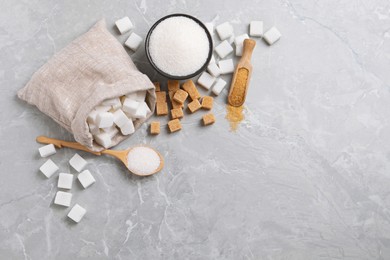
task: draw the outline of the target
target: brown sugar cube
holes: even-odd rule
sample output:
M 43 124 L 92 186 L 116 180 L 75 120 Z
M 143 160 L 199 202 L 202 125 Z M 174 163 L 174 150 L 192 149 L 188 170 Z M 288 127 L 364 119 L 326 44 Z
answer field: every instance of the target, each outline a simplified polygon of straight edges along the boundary
M 204 96 L 202 99 L 202 108 L 206 109 L 211 110 L 213 106 L 213 97 L 208 96 Z
M 201 105 L 197 99 L 194 100 L 188 104 L 188 107 L 191 112 L 192 113 L 193 113 L 200 109 L 201 107 Z
M 214 123 L 215 122 L 215 118 L 213 114 L 211 113 L 204 115 L 202 119 L 203 119 L 204 126 L 205 125 L 209 125 Z
M 173 108 L 180 108 L 184 105 L 178 102 L 173 99 L 174 93 L 174 91 L 169 91 L 169 95 L 172 107 Z
M 192 100 L 198 99 L 200 98 L 200 94 L 199 94 L 198 90 L 192 80 L 187 80 L 182 86 L 184 90 L 188 93 Z
M 151 134 L 156 135 L 160 133 L 160 122 L 156 121 L 152 121 L 154 122 L 151 122 L 150 127 L 150 132 Z
M 156 92 L 156 99 L 157 103 L 165 103 L 166 101 L 166 92 L 164 91 L 158 91 L 160 92 Z
M 181 130 L 181 124 L 179 120 L 180 119 L 174 119 L 170 121 L 169 120 L 168 125 L 169 129 L 171 133 L 174 132 Z
M 176 91 L 173 97 L 174 100 L 182 104 L 184 103 L 188 96 L 188 93 L 185 91 L 180 89 Z
M 175 108 L 171 110 L 171 115 L 172 119 L 182 118 L 184 116 L 182 108 Z
M 156 113 L 158 116 L 163 115 L 167 115 L 168 113 L 168 106 L 167 102 L 157 102 L 156 105 Z
M 153 82 L 153 83 L 155 87 L 155 91 L 157 92 L 161 91 L 160 84 L 159 82 Z
M 168 80 L 168 84 L 167 82 L 168 87 L 168 91 L 177 91 L 180 87 L 179 81 L 177 80 Z

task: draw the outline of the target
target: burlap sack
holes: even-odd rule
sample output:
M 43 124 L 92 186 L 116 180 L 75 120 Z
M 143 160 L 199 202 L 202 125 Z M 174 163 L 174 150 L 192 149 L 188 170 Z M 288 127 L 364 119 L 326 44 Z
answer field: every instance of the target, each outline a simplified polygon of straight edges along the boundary
M 100 151 L 105 149 L 93 141 L 86 120 L 87 116 L 94 107 L 100 104 L 103 100 L 120 96 L 142 90 L 147 90 L 146 101 L 151 110 L 146 119 L 134 121 L 135 130 L 153 114 L 155 107 L 155 91 L 154 86 L 147 76 L 139 72 L 121 44 L 112 36 L 106 28 L 105 20 L 101 20 L 87 32 L 75 40 L 55 55 L 35 73 L 26 86 L 18 92 L 18 97 L 37 107 L 41 111 L 50 117 L 74 135 L 75 140 L 94 151 Z M 113 139 L 113 146 L 128 137 L 119 133 Z

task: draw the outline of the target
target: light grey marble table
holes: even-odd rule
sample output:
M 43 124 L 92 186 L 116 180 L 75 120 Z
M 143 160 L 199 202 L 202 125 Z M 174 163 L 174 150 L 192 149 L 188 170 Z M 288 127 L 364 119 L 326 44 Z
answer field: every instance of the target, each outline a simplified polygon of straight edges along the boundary
M 74 259 L 79 258 L 108 259 L 390 259 L 390 2 L 385 0 L 362 1 L 310 0 L 216 1 L 153 1 L 149 0 L 133 1 L 61 1 L 37 0 L 21 1 L 1 0 L 0 5 L 0 109 L 0 144 L 0 259 Z M 156 137 L 148 136 L 146 125 L 128 140 L 119 145 L 119 149 L 142 143 L 156 147 L 166 159 L 164 171 L 146 179 L 129 175 L 124 167 L 115 159 L 79 153 L 89 161 L 88 168 L 98 181 L 86 191 L 76 181 L 72 190 L 74 202 L 84 206 L 88 211 L 84 219 L 77 225 L 66 218 L 69 209 L 53 205 L 58 175 L 46 180 L 37 170 L 45 160 L 39 157 L 35 137 L 41 134 L 72 141 L 72 136 L 35 108 L 17 99 L 16 92 L 26 84 L 33 73 L 53 55 L 104 16 L 110 31 L 123 43 L 129 35 L 119 36 L 114 27 L 114 21 L 128 15 L 135 24 L 135 32 L 144 37 L 152 24 L 160 17 L 175 12 L 189 13 L 206 22 L 222 23 L 229 20 L 234 26 L 236 35 L 246 32 L 250 20 L 263 20 L 266 28 L 275 25 L 283 35 L 281 41 L 270 47 L 258 39 L 253 61 L 254 73 L 246 105 L 245 118 L 237 132 L 231 132 L 225 117 L 226 89 L 216 100 L 214 111 L 217 117 L 215 125 L 205 128 L 198 123 L 203 112 L 185 116 L 182 132 L 174 134 L 163 133 Z M 162 80 L 146 62 L 144 50 L 129 53 L 140 69 L 154 80 Z M 52 158 L 64 172 L 72 172 L 67 162 L 75 151 L 62 148 Z

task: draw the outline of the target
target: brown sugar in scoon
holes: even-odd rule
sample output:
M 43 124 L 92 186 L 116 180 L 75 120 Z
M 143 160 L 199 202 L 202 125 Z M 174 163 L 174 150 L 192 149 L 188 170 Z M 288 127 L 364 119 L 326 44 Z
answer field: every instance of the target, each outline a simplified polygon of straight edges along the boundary
M 153 83 L 155 87 L 155 91 L 157 92 L 161 91 L 160 84 L 159 82 L 153 82 Z
M 213 97 L 208 96 L 204 96 L 202 99 L 202 108 L 206 109 L 211 110 L 213 106 L 213 99 L 214 101 Z
M 244 107 L 242 106 L 236 107 L 228 105 L 226 107 L 227 113 L 225 117 L 229 122 L 230 124 L 231 131 L 236 131 L 240 122 L 244 119 L 243 109 Z
M 192 80 L 189 80 L 184 83 L 183 83 L 182 87 L 189 95 L 192 100 L 198 99 L 200 98 L 200 94 L 198 90 Z
M 245 68 L 240 68 L 237 73 L 236 80 L 233 86 L 231 87 L 233 87 L 232 91 L 229 96 L 229 103 L 233 106 L 241 106 L 243 103 L 245 99 L 247 86 L 249 73 L 249 70 Z
M 160 92 L 156 92 L 156 99 L 157 103 L 162 102 L 164 102 L 162 103 L 166 102 L 166 92 L 164 91 L 158 91 Z
M 160 132 L 160 122 L 156 121 L 152 121 L 154 122 L 151 122 L 150 127 L 150 133 L 154 135 L 158 135 Z
M 167 102 L 157 102 L 156 105 L 156 114 L 159 116 L 163 115 L 167 115 L 168 113 L 168 106 Z
M 168 127 L 171 133 L 174 132 L 181 130 L 181 124 L 179 120 L 180 119 L 174 119 L 168 122 Z
M 182 118 L 184 116 L 182 108 L 175 108 L 171 110 L 171 118 L 173 119 Z
M 194 100 L 188 104 L 188 108 L 191 112 L 192 113 L 193 113 L 200 109 L 201 107 L 201 105 L 197 99 Z
M 213 114 L 211 113 L 207 114 L 205 114 L 202 119 L 203 119 L 203 124 L 205 125 L 209 125 L 214 123 L 215 122 L 215 118 Z
M 182 104 L 184 103 L 188 96 L 188 93 L 186 91 L 179 89 L 175 92 L 175 93 L 173 97 L 174 100 Z
M 174 91 L 169 91 L 169 95 L 172 107 L 173 108 L 180 108 L 184 105 L 178 102 L 173 99 L 174 93 Z
M 167 87 L 168 85 L 168 91 L 172 91 L 176 92 L 180 87 L 180 84 L 178 80 L 168 80 Z

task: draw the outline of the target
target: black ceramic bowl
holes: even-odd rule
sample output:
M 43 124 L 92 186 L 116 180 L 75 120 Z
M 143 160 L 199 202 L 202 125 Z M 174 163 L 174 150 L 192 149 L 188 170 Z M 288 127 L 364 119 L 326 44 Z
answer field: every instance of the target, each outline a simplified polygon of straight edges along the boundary
M 186 14 L 176 13 L 178 14 L 173 14 L 165 16 L 160 19 L 155 23 L 153 25 L 150 29 L 146 37 L 145 44 L 145 52 L 148 60 L 155 70 L 160 74 L 166 77 L 167 78 L 177 80 L 183 80 L 191 78 L 197 75 L 206 69 L 207 66 L 211 59 L 213 51 L 213 43 L 212 38 L 209 32 L 206 27 L 201 21 L 194 17 Z M 209 51 L 207 59 L 203 66 L 200 68 L 195 72 L 191 74 L 183 76 L 179 76 L 171 75 L 166 73 L 156 66 L 151 57 L 149 50 L 149 43 L 150 37 L 153 31 L 159 23 L 168 18 L 174 17 L 178 17 L 179 16 L 185 17 L 191 19 L 197 23 L 204 29 L 208 39 L 209 43 Z

